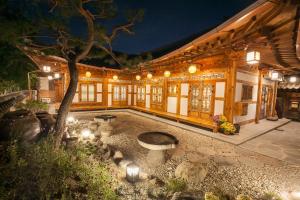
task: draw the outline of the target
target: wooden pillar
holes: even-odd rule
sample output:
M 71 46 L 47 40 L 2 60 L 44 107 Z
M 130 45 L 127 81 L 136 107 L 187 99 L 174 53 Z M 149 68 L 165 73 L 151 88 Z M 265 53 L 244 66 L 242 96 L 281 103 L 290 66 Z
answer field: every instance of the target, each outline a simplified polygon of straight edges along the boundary
M 261 106 L 262 98 L 262 83 L 263 75 L 261 70 L 259 70 L 259 77 L 258 84 L 257 99 L 256 110 L 255 123 L 259 123 L 260 117 Z
M 102 96 L 103 106 L 106 106 L 107 108 L 108 104 L 108 78 L 106 77 L 104 78 L 103 79 L 102 94 L 103 94 Z
M 277 95 L 278 81 L 276 81 L 273 88 L 274 88 L 273 93 L 272 104 L 271 115 L 273 118 L 276 114 L 276 105 Z
M 167 112 L 167 108 L 168 98 L 168 86 L 167 82 L 168 84 L 167 78 L 164 78 L 164 79 L 163 83 L 164 81 L 163 88 L 164 96 L 164 100 L 163 111 Z
M 227 78 L 226 85 L 226 92 L 225 107 L 225 111 L 224 115 L 227 117 L 228 121 L 233 123 L 234 109 L 235 96 L 236 84 L 236 80 L 237 68 L 236 61 L 234 58 L 230 58 L 229 56 L 228 60 L 229 59 L 227 75 L 226 80 Z

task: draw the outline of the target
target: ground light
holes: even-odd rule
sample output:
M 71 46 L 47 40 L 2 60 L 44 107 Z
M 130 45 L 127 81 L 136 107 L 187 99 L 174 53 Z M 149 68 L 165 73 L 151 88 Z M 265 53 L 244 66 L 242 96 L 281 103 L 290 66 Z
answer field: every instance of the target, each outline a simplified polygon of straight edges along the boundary
M 130 164 L 128 164 L 126 168 L 126 180 L 131 183 L 134 183 L 138 181 L 139 177 L 140 167 L 133 163 Z
M 67 120 L 66 120 L 68 124 L 73 123 L 75 122 L 75 118 L 72 116 L 67 117 Z
M 83 139 L 89 139 L 90 138 L 92 134 L 90 129 L 84 129 L 81 131 L 81 135 Z

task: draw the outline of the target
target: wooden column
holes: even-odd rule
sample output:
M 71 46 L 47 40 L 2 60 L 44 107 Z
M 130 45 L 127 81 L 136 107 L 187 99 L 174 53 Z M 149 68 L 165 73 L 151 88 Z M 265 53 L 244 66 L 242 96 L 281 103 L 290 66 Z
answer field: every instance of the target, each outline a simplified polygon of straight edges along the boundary
M 262 83 L 263 75 L 261 70 L 259 70 L 259 74 L 258 87 L 257 97 L 256 112 L 255 123 L 259 123 L 260 117 L 261 105 L 262 99 L 261 94 L 262 96 Z
M 276 81 L 273 88 L 274 88 L 272 103 L 271 115 L 273 118 L 276 114 L 276 105 L 277 95 L 278 81 Z
M 236 82 L 236 77 L 237 67 L 235 58 L 233 58 L 229 57 L 227 76 L 226 79 L 227 79 L 226 84 L 226 92 L 225 107 L 225 111 L 224 115 L 227 117 L 228 121 L 233 123 L 234 109 L 235 96 Z
M 103 79 L 102 94 L 103 107 L 104 106 L 106 106 L 107 108 L 108 104 L 108 78 L 106 77 L 104 78 Z

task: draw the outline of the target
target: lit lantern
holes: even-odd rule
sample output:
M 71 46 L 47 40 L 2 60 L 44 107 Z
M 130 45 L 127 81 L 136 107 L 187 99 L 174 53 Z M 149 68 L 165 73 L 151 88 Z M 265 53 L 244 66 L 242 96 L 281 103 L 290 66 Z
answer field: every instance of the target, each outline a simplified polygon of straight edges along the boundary
M 197 69 L 196 65 L 193 64 L 189 66 L 188 70 L 190 74 L 192 74 L 196 73 Z
M 53 76 L 51 75 L 49 75 L 48 78 L 48 80 L 53 80 Z
M 118 76 L 116 75 L 114 75 L 113 78 L 113 80 L 118 80 Z
M 87 71 L 85 75 L 88 79 L 89 78 L 91 77 L 91 72 Z
M 49 66 L 43 66 L 43 71 L 48 73 L 49 72 L 51 71 L 51 67 Z
M 246 60 L 248 64 L 258 64 L 260 61 L 260 52 L 256 51 L 250 51 L 252 52 L 247 52 Z
M 58 79 L 59 77 L 60 79 L 60 74 L 59 73 L 55 73 L 54 76 L 54 78 Z
M 136 80 L 140 80 L 141 78 L 141 76 L 140 75 L 136 75 Z
M 279 78 L 279 73 L 275 71 L 274 70 L 271 74 L 271 80 L 278 80 Z
M 150 73 L 148 73 L 147 76 L 148 79 L 150 79 L 154 76 Z
M 171 73 L 170 71 L 165 71 L 164 74 L 165 77 L 170 77 Z
M 83 139 L 89 139 L 92 134 L 90 129 L 84 129 L 81 131 L 81 135 Z
M 291 76 L 289 80 L 291 83 L 295 83 L 297 80 L 298 79 L 294 76 Z
M 75 118 L 73 116 L 69 116 L 68 118 L 67 116 L 67 123 L 70 124 L 75 122 Z
M 135 183 L 137 180 L 138 182 L 140 169 L 136 164 L 132 163 L 130 164 L 128 164 L 126 168 L 126 178 L 128 182 Z

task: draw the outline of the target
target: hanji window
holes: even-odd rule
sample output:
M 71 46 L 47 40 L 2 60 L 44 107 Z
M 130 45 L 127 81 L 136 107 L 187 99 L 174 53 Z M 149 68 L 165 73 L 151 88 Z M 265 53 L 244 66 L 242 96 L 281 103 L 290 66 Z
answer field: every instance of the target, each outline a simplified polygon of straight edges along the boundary
M 137 101 L 144 101 L 145 99 L 145 87 L 139 86 L 137 88 Z
M 120 91 L 120 87 L 118 86 L 114 86 L 113 89 L 113 100 L 115 101 L 119 101 L 120 99 L 119 93 Z
M 81 87 L 80 96 L 80 101 L 83 102 L 91 102 L 95 101 L 95 88 L 94 84 L 81 84 L 80 89 Z
M 200 94 L 199 87 L 195 86 L 194 85 L 191 89 L 191 110 L 198 110 L 199 106 L 199 102 L 200 96 L 199 98 Z
M 203 86 L 202 95 L 202 112 L 210 112 L 211 108 L 211 100 L 213 89 L 212 85 L 210 83 L 209 85 L 205 85 Z
M 299 108 L 299 102 L 297 101 L 291 101 L 290 104 L 290 110 L 298 110 Z
M 177 96 L 177 91 L 178 93 L 177 88 L 177 84 L 170 84 L 168 87 L 168 95 L 171 96 Z
M 152 102 L 155 103 L 162 103 L 162 87 L 158 86 L 153 86 L 152 89 Z
M 247 101 L 252 100 L 253 90 L 253 86 L 251 85 L 243 84 L 242 89 L 242 99 L 240 100 L 245 101 Z
M 121 91 L 120 96 L 120 100 L 122 101 L 126 101 L 127 86 L 121 86 L 120 89 L 120 93 Z

